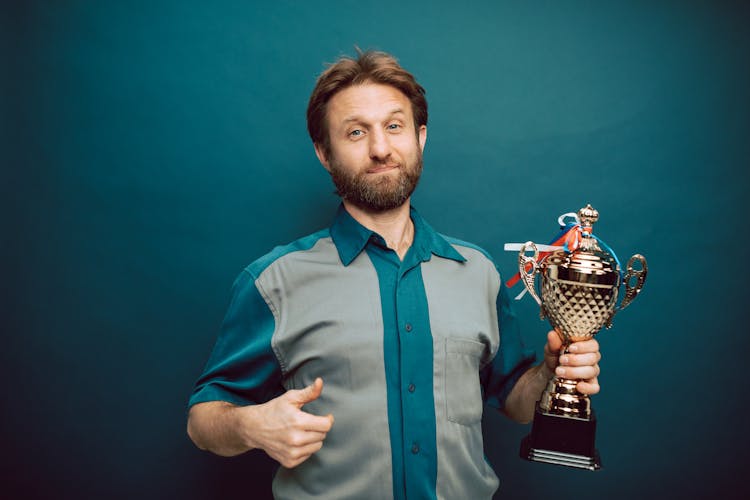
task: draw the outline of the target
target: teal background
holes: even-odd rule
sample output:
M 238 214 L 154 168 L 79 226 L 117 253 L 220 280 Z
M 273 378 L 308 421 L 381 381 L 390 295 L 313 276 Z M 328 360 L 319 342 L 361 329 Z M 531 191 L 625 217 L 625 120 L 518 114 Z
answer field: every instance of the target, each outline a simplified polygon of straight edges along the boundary
M 436 2 L 186 2 L 4 2 L 2 9 L 2 298 L 2 488 L 5 498 L 265 498 L 272 466 L 260 451 L 226 460 L 196 450 L 185 435 L 185 404 L 217 334 L 234 278 L 244 266 L 273 247 L 327 225 L 337 204 L 329 179 L 316 160 L 305 127 L 305 104 L 322 66 L 357 46 L 392 51 L 428 90 L 430 116 L 424 178 L 413 201 L 439 231 L 480 244 L 493 254 L 508 275 L 515 271 L 515 255 L 501 251 L 505 242 L 546 241 L 557 232 L 557 216 L 590 202 L 602 213 L 596 232 L 625 259 L 637 251 L 647 256 L 650 274 L 642 295 L 601 336 L 602 393 L 592 399 L 600 421 L 597 439 L 604 466 L 598 474 L 526 462 L 517 458 L 519 440 L 529 430 L 492 413 L 485 417 L 487 456 L 501 477 L 501 498 L 729 498 L 743 496 L 748 459 L 746 358 L 748 353 L 743 255 L 748 251 L 747 209 L 750 114 L 750 41 L 747 3 L 702 1 Z M 529 298 L 517 303 L 527 342 L 541 351 L 547 329 Z

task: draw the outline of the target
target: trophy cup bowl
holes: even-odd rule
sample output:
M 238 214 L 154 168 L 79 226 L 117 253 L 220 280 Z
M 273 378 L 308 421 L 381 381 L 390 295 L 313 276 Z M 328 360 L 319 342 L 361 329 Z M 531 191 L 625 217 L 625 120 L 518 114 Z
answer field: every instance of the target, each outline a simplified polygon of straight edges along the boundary
M 572 343 L 592 338 L 603 327 L 610 328 L 615 313 L 629 305 L 642 288 L 647 274 L 646 259 L 638 253 L 629 259 L 625 277 L 621 278 L 619 265 L 613 253 L 602 249 L 591 230 L 599 215 L 589 204 L 577 213 L 581 228 L 580 246 L 572 251 L 556 250 L 541 258 L 535 244 L 530 241 L 521 246 L 519 253 L 519 271 L 527 291 L 540 306 L 540 318 L 547 318 L 563 342 L 561 353 L 565 353 Z M 548 384 L 537 405 L 531 434 L 522 440 L 521 455 L 525 459 L 593 470 L 601 468 L 599 454 L 595 447 L 595 434 L 596 420 L 588 396 L 577 391 L 577 380 L 555 377 Z M 624 282 L 625 294 L 619 306 L 617 304 L 620 287 Z M 536 276 L 540 276 L 541 285 L 537 293 Z M 640 262 L 640 270 L 633 267 L 636 262 Z M 528 250 L 534 251 L 532 257 L 526 255 Z

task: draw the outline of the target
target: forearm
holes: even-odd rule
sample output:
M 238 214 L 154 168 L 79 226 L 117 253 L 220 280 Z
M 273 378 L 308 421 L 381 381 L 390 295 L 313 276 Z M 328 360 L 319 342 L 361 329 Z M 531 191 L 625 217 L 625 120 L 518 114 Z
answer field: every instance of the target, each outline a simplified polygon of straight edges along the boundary
M 188 435 L 199 448 L 224 456 L 234 456 L 256 448 L 261 449 L 283 466 L 289 468 L 297 466 L 322 448 L 323 442 L 333 424 L 333 415 L 318 416 L 302 411 L 303 406 L 316 400 L 321 394 L 323 387 L 323 379 L 317 378 L 313 384 L 302 389 L 292 389 L 277 397 L 264 403 L 245 406 L 236 406 L 226 402 L 209 402 L 197 404 L 191 408 L 188 420 Z
M 188 435 L 198 448 L 223 456 L 235 456 L 254 448 L 244 434 L 238 412 L 246 413 L 242 418 L 247 419 L 247 414 L 251 409 L 237 406 L 227 402 L 214 401 L 212 402 L 200 403 L 192 407 L 189 413 L 187 428 Z
M 548 382 L 555 374 L 549 370 L 546 364 L 543 362 L 538 365 L 532 367 L 525 372 L 519 379 L 511 391 L 506 400 L 504 408 L 505 414 L 510 418 L 521 423 L 529 423 L 533 418 L 536 403 L 540 398 L 542 393 L 546 387 Z

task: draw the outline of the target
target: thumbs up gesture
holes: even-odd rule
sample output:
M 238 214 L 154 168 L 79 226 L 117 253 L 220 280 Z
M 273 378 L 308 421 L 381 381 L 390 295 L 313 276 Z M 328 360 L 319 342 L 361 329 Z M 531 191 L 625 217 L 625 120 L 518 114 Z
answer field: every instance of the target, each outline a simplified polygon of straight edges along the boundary
M 286 468 L 293 468 L 306 460 L 313 454 L 322 448 L 324 441 L 334 422 L 333 415 L 318 416 L 302 411 L 304 405 L 317 399 L 323 391 L 323 379 L 317 378 L 311 385 L 299 390 L 290 390 L 280 396 L 261 405 L 246 407 L 252 414 L 252 422 L 245 421 L 243 427 L 247 433 L 246 439 L 253 447 L 260 448 Z

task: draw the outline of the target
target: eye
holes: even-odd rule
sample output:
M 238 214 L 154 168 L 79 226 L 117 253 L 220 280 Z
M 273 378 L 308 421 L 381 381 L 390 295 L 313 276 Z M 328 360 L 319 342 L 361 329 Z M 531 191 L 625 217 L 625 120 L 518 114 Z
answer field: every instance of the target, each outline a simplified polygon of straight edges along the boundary
M 352 131 L 347 134 L 351 137 L 359 137 L 363 135 L 364 133 L 361 129 L 357 129 Z
M 388 131 L 389 130 L 397 130 L 401 128 L 401 124 L 397 123 L 392 123 L 387 126 Z

